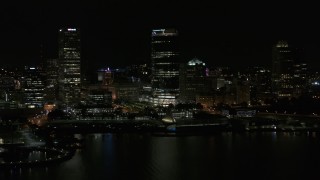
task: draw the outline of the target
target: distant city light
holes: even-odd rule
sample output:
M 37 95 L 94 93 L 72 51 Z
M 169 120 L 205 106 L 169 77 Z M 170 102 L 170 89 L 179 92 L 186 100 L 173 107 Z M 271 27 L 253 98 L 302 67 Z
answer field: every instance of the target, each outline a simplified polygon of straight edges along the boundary
M 76 31 L 76 29 L 74 28 L 69 28 L 66 30 L 71 31 Z
M 162 32 L 166 30 L 164 29 L 156 29 L 152 31 L 157 32 L 161 32 L 162 30 Z
M 190 61 L 188 63 L 189 66 L 201 65 L 205 66 L 205 63 L 200 60 L 196 58 L 195 58 Z
M 278 48 L 282 48 L 289 47 L 287 42 L 282 40 L 283 41 L 279 41 L 276 46 Z

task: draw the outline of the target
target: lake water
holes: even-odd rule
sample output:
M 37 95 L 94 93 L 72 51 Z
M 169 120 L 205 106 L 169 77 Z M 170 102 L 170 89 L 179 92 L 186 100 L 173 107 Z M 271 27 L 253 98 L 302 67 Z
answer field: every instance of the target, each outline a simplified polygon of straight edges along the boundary
M 320 134 L 312 133 L 308 134 L 265 132 L 267 133 L 224 133 L 212 135 L 198 136 L 160 137 L 147 134 L 90 134 L 85 136 L 85 145 L 83 149 L 79 149 L 71 160 L 53 166 L 49 166 L 45 168 L 17 169 L 9 171 L 0 171 L 0 179 L 47 180 L 82 180 L 111 179 L 152 179 L 156 180 L 217 179 L 307 179 L 320 178 Z

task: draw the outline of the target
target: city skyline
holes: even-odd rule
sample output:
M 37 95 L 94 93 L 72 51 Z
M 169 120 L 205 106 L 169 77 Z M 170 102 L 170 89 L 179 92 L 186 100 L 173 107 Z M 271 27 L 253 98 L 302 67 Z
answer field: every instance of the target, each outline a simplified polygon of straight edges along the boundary
M 57 179 L 61 180 L 80 179 L 88 180 L 103 179 L 240 179 L 277 179 L 281 178 L 308 179 L 318 176 L 320 141 L 320 54 L 317 6 L 300 2 L 267 2 L 231 2 L 167 0 L 157 1 L 110 0 L 72 1 L 42 1 L 4 2 L 0 8 L 1 35 L 0 62 L 0 179 Z
M 320 39 L 315 22 L 317 15 L 311 5 L 278 3 L 274 5 L 263 5 L 253 4 L 252 8 L 246 3 L 233 4 L 221 3 L 212 5 L 208 2 L 204 1 L 196 3 L 163 1 L 157 4 L 153 3 L 133 2 L 96 1 L 88 3 L 80 2 L 66 2 L 62 4 L 45 2 L 41 4 L 32 3 L 21 3 L 17 5 L 10 3 L 5 3 L 1 12 L 4 27 L 0 31 L 4 35 L 3 42 L 6 46 L 1 49 L 1 65 L 21 63 L 35 64 L 40 62 L 41 56 L 45 58 L 56 58 L 58 46 L 57 38 L 59 29 L 65 27 L 79 27 L 82 31 L 82 42 L 83 60 L 91 62 L 92 69 L 108 66 L 124 66 L 127 62 L 144 63 L 150 63 L 151 30 L 159 28 L 177 28 L 181 41 L 181 57 L 186 62 L 197 57 L 211 66 L 217 65 L 238 67 L 242 66 L 259 65 L 271 67 L 272 46 L 279 40 L 287 40 L 304 49 L 307 63 L 314 67 L 320 67 L 317 43 Z

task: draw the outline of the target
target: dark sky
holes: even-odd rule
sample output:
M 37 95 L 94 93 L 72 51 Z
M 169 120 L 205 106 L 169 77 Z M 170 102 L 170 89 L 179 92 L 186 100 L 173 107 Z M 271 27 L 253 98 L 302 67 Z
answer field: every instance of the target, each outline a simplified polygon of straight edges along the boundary
M 195 56 L 213 66 L 226 65 L 239 67 L 250 65 L 264 65 L 269 66 L 271 62 L 271 47 L 278 39 L 286 39 L 304 49 L 306 61 L 314 67 L 320 67 L 319 57 L 320 47 L 320 33 L 319 22 L 320 12 L 315 4 L 309 4 L 288 2 L 284 3 L 267 1 L 263 3 L 259 2 L 255 4 L 239 2 L 198 1 L 186 2 L 182 0 L 143 1 L 133 0 L 109 0 L 91 1 L 39 1 L 15 1 L 6 4 L 2 3 L 0 7 L 1 38 L 0 59 L 1 65 L 18 63 L 22 64 L 39 62 L 41 45 L 42 43 L 44 56 L 48 58 L 57 56 L 57 32 L 60 27 L 81 27 L 83 57 L 93 67 L 119 66 L 134 62 L 150 62 L 150 33 L 153 28 L 176 27 L 180 33 L 182 57 L 186 62 Z

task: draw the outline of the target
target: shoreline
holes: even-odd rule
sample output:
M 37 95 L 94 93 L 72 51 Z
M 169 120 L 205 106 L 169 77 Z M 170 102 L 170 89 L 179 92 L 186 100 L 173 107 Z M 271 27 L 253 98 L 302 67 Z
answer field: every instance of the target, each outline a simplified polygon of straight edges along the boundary
M 20 150 L 29 151 L 33 150 L 34 151 L 38 151 L 56 153 L 60 155 L 58 155 L 44 160 L 26 161 L 21 161 L 1 162 L 0 165 L 0 169 L 2 170 L 20 168 L 28 168 L 39 167 L 43 167 L 47 166 L 52 165 L 63 162 L 72 158 L 75 153 L 75 149 L 69 150 L 64 150 L 55 148 L 43 147 L 20 147 Z

